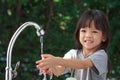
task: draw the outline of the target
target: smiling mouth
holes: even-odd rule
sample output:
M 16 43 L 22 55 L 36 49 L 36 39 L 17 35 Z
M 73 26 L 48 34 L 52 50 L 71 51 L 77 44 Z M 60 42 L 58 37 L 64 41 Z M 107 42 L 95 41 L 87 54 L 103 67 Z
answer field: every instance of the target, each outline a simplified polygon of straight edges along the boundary
M 89 44 L 94 42 L 90 40 L 85 40 L 84 42 Z

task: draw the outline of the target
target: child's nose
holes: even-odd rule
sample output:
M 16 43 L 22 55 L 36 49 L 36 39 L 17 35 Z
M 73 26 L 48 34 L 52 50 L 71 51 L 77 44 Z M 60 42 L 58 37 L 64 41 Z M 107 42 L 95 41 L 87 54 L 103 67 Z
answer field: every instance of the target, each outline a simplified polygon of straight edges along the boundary
M 85 36 L 88 37 L 92 37 L 92 33 L 89 31 L 87 31 Z

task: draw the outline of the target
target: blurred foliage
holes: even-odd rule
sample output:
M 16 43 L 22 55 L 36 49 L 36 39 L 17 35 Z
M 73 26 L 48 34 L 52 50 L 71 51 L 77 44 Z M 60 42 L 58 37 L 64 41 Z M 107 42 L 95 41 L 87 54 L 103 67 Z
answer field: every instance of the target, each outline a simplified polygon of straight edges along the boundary
M 52 54 L 56 56 L 62 56 L 70 49 L 75 47 L 73 34 L 76 26 L 77 21 L 83 11 L 89 9 L 99 9 L 103 11 L 108 15 L 110 23 L 111 35 L 111 42 L 108 50 L 111 60 L 111 66 L 112 64 L 111 73 L 111 79 L 115 77 L 115 80 L 119 80 L 120 78 L 120 61 L 119 63 L 120 57 L 119 58 L 120 52 L 120 9 L 119 11 L 120 4 L 120 0 L 69 0 L 20 0 L 0 0 L 0 9 L 1 7 L 0 14 L 0 64 L 1 62 L 0 69 L 0 80 L 5 80 L 6 54 L 8 45 L 10 40 L 12 36 L 19 26 L 25 22 L 30 21 L 32 21 L 38 23 L 44 29 L 46 33 L 44 37 L 44 53 L 48 53 Z M 20 35 L 17 39 L 14 46 L 12 56 L 12 67 L 14 68 L 15 64 L 17 61 L 21 61 L 21 64 L 19 69 L 18 70 L 18 75 L 16 79 L 17 80 L 42 80 L 42 76 L 39 76 L 37 70 L 35 66 L 35 61 L 39 59 L 40 57 L 40 44 L 39 39 L 36 34 L 34 29 L 32 27 L 30 28 L 26 28 Z M 65 80 L 65 76 L 55 77 L 54 75 L 53 80 Z

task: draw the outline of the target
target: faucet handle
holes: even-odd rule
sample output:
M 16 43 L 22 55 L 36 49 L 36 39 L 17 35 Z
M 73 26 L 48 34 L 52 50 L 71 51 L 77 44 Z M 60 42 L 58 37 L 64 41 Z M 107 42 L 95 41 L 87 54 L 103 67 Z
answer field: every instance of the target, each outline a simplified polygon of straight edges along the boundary
M 17 75 L 17 69 L 18 69 L 20 65 L 20 61 L 18 61 L 15 66 L 14 70 L 12 72 L 12 76 L 14 79 Z

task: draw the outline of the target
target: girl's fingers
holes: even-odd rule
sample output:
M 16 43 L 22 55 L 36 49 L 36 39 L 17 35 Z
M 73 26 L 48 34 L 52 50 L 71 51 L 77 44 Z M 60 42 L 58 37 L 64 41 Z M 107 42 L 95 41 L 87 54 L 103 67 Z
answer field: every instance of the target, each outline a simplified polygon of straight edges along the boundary
M 39 60 L 35 62 L 37 64 L 41 63 L 41 60 Z
M 36 66 L 39 70 L 39 68 L 42 69 L 46 70 L 46 69 L 50 68 L 50 67 L 47 62 L 43 60 L 38 60 L 40 61 L 36 61 L 37 66 L 36 64 Z
M 35 64 L 36 62 L 36 67 L 39 69 L 45 70 L 51 68 L 53 66 L 51 60 L 52 59 L 54 58 L 52 58 L 53 56 L 48 54 L 44 54 L 42 55 L 41 55 L 43 59 L 41 60 L 36 61 Z
M 39 60 L 34 63 L 39 64 L 43 62 L 48 62 L 50 61 L 48 60 L 53 58 L 53 56 L 49 54 L 43 54 L 42 56 L 41 54 L 42 60 Z
M 43 66 L 37 65 L 36 67 L 40 70 L 48 71 L 49 67 L 48 65 Z
M 38 64 L 45 63 L 47 61 L 44 59 L 40 60 L 39 60 L 34 63 Z
M 48 54 L 42 54 L 41 56 L 42 58 L 46 58 L 53 57 L 52 55 Z

